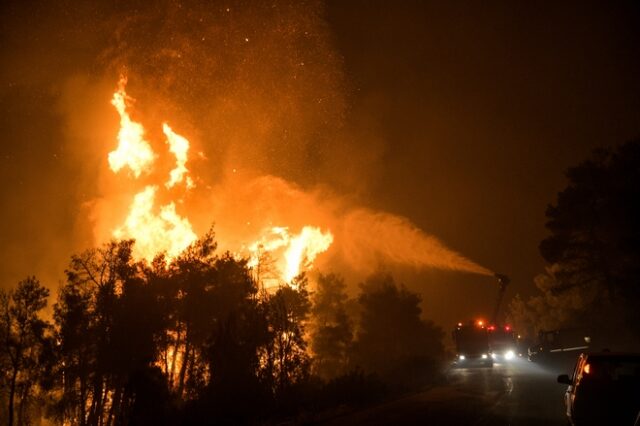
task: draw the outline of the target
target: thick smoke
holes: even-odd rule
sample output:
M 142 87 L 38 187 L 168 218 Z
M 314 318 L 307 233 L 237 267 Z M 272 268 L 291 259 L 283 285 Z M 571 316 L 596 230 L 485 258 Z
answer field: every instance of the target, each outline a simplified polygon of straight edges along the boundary
M 29 11 L 14 4 L 16 22 L 8 36 L 14 47 L 3 52 L 14 69 L 2 68 L 6 79 L 22 89 L 46 92 L 42 100 L 54 116 L 50 129 L 41 131 L 64 157 L 64 166 L 55 172 L 65 177 L 56 187 L 65 206 L 51 201 L 52 216 L 65 223 L 49 232 L 39 217 L 31 222 L 43 248 L 37 256 L 46 260 L 46 274 L 63 269 L 71 253 L 103 242 L 126 215 L 126 207 L 137 190 L 124 175 L 113 175 L 107 168 L 107 155 L 115 146 L 119 118 L 109 102 L 121 73 L 128 75 L 127 92 L 137 100 L 132 110 L 133 118 L 144 125 L 155 152 L 167 151 L 160 131 L 163 120 L 193 143 L 188 166 L 198 186 L 177 208 L 192 220 L 197 232 L 204 232 L 213 222 L 222 246 L 234 250 L 267 226 L 289 226 L 295 233 L 308 224 L 331 230 L 336 239 L 329 252 L 318 259 L 326 269 L 338 264 L 365 273 L 387 263 L 473 272 L 485 275 L 488 271 L 447 248 L 442 242 L 415 227 L 409 220 L 363 208 L 357 197 L 368 194 L 368 182 L 374 180 L 385 142 L 368 116 L 351 117 L 349 108 L 350 82 L 343 72 L 340 54 L 334 48 L 321 1 L 298 2 L 293 0 L 221 2 L 168 0 L 159 2 L 96 3 L 55 7 L 40 3 L 41 17 L 31 24 Z M 35 205 L 42 196 L 36 190 L 24 205 Z M 37 263 L 28 262 L 36 267 L 25 269 L 24 274 L 42 272 Z
M 189 211 L 198 213 L 199 229 L 215 220 L 219 238 L 230 250 L 238 250 L 265 228 L 272 226 L 289 226 L 295 233 L 306 223 L 328 229 L 336 236 L 332 250 L 354 271 L 369 272 L 385 264 L 397 264 L 490 274 L 488 270 L 452 251 L 436 238 L 416 228 L 409 220 L 389 214 L 370 211 L 325 190 L 303 191 L 303 187 L 316 188 L 339 175 L 354 174 L 342 180 L 350 182 L 367 182 L 361 171 L 375 166 L 375 159 L 367 153 L 351 153 L 348 138 L 372 137 L 369 131 L 345 129 L 344 122 L 348 95 L 339 57 L 332 46 L 321 3 L 277 2 L 253 3 L 214 8 L 199 6 L 184 8 L 169 2 L 161 27 L 150 41 L 147 34 L 160 23 L 152 19 L 131 19 L 122 24 L 116 46 L 110 53 L 113 63 L 144 80 L 142 92 L 154 97 L 157 104 L 170 104 L 165 112 L 183 112 L 198 136 L 208 160 L 195 170 L 204 177 L 205 190 Z M 144 38 L 145 43 L 130 42 Z M 357 192 L 361 188 L 346 188 Z
M 208 159 L 196 173 L 207 184 L 215 183 L 231 169 L 246 169 L 280 176 L 305 184 L 323 181 L 328 169 L 333 168 L 336 153 L 342 151 L 337 136 L 342 129 L 347 106 L 340 57 L 331 46 L 329 29 L 324 21 L 322 1 L 303 2 L 284 1 L 210 2 L 165 2 L 141 6 L 137 13 L 113 20 L 114 33 L 101 58 L 114 79 L 122 71 L 129 76 L 128 92 L 138 99 L 138 118 L 152 128 L 159 120 L 169 120 L 176 130 L 189 137 Z
M 373 211 L 356 205 L 349 199 L 333 193 L 325 187 L 307 191 L 283 179 L 272 176 L 250 176 L 234 173 L 216 187 L 211 189 L 210 198 L 204 202 L 203 208 L 194 211 L 207 211 L 205 215 L 199 215 L 198 220 L 203 225 L 212 217 L 216 218 L 216 229 L 222 246 L 234 251 L 241 250 L 243 241 L 249 240 L 263 229 L 272 226 L 288 225 L 295 231 L 308 223 L 331 231 L 334 235 L 334 243 L 328 254 L 320 259 L 322 268 L 331 268 L 338 264 L 362 275 L 371 273 L 380 269 L 401 265 L 419 268 L 433 268 L 489 275 L 493 273 L 452 250 L 435 237 L 420 230 L 407 219 L 388 213 Z

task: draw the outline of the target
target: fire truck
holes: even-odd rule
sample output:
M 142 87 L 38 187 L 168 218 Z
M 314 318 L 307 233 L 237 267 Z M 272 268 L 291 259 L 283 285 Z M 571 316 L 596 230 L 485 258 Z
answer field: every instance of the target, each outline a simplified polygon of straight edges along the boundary
M 566 328 L 564 329 L 551 330 L 545 331 L 541 330 L 538 334 L 538 342 L 529 348 L 528 355 L 530 361 L 547 361 L 565 354 L 573 360 L 581 352 L 588 351 L 592 345 L 591 333 L 587 328 Z
M 453 332 L 453 337 L 456 348 L 456 354 L 455 365 L 461 367 L 482 366 L 489 367 L 493 367 L 493 359 L 491 355 L 489 343 L 489 336 L 483 319 L 464 324 L 459 322 Z
M 491 357 L 495 360 L 500 360 L 509 361 L 515 358 L 520 352 L 518 346 L 518 342 L 516 334 L 509 324 L 501 326 L 492 324 L 487 327 L 489 338 L 489 344 Z
M 506 275 L 494 274 L 499 284 L 498 294 L 491 323 L 487 323 L 483 320 L 472 321 L 465 323 L 459 322 L 452 333 L 457 352 L 455 362 L 456 366 L 467 366 L 478 365 L 491 367 L 494 360 L 508 361 L 516 357 L 518 353 L 516 334 L 510 325 L 498 325 L 499 314 L 505 291 L 510 281 Z

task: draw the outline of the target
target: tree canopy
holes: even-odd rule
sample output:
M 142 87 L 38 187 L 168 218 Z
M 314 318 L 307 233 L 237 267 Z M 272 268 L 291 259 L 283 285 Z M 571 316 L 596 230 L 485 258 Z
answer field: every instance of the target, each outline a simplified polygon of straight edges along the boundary
M 533 313 L 539 326 L 562 326 L 567 324 L 602 328 L 606 323 L 617 330 L 626 329 L 640 336 L 640 188 L 640 139 L 612 148 L 596 149 L 588 159 L 567 171 L 568 184 L 558 195 L 555 204 L 550 205 L 546 211 L 548 235 L 540 244 L 540 253 L 549 265 L 546 272 L 535 280 L 541 294 L 527 301 L 529 314 Z M 511 306 L 515 316 L 522 318 L 527 308 L 521 299 Z
M 268 291 L 259 289 L 260 275 L 247 266 L 247 260 L 218 252 L 212 230 L 172 260 L 161 254 L 150 263 L 133 259 L 133 240 L 114 241 L 72 256 L 53 308 L 53 324 L 42 319 L 49 293 L 33 276 L 19 283 L 14 291 L 0 293 L 0 426 L 26 425 L 43 416 L 58 424 L 96 425 L 248 424 L 264 419 L 276 421 L 301 411 L 348 403 L 359 404 L 382 396 L 385 386 L 375 375 L 416 382 L 406 368 L 409 364 L 430 366 L 418 379 L 426 384 L 436 376 L 435 365 L 441 352 L 441 334 L 431 325 L 420 318 L 419 297 L 398 286 L 387 276 L 382 286 L 363 285 L 359 302 L 362 315 L 359 319 L 346 311 L 357 302 L 348 297 L 343 279 L 336 275 L 319 274 L 314 295 L 309 278 L 303 274 Z M 387 364 L 382 361 L 384 346 L 399 335 L 399 346 Z

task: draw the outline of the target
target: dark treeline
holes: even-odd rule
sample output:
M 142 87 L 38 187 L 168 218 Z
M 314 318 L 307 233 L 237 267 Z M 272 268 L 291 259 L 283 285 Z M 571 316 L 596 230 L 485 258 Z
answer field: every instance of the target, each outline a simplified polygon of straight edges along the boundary
M 555 203 L 548 206 L 546 213 L 548 235 L 539 246 L 542 258 L 547 262 L 546 271 L 535 278 L 538 293 L 529 298 L 515 297 L 510 306 L 510 318 L 522 333 L 534 337 L 539 330 L 553 330 L 561 328 L 580 328 L 589 330 L 596 347 L 620 350 L 640 350 L 640 138 L 614 147 L 595 149 L 589 158 L 566 171 L 567 186 L 559 192 Z
M 357 299 L 348 298 L 344 281 L 337 275 L 319 275 L 312 294 L 304 274 L 272 291 L 261 290 L 260 281 L 244 261 L 227 254 L 217 255 L 213 232 L 208 233 L 173 261 L 159 256 L 151 264 L 135 261 L 132 256 L 133 241 L 119 241 L 73 256 L 54 304 L 52 321 L 45 320 L 42 313 L 48 302 L 49 292 L 34 276 L 20 282 L 14 290 L 0 293 L 0 418 L 3 425 L 37 424 L 44 418 L 57 424 L 92 425 L 164 425 L 270 423 L 284 420 L 303 421 L 334 413 L 341 408 L 369 403 L 393 393 L 418 388 L 437 380 L 443 356 L 442 331 L 421 317 L 418 296 L 397 285 L 389 275 L 379 274 L 362 283 Z

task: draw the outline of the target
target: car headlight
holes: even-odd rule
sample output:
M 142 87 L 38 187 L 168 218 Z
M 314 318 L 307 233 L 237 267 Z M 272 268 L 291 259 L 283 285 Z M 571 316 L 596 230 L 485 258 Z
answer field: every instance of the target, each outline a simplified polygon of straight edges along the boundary
M 497 355 L 495 353 L 491 353 L 491 357 L 492 359 L 496 359 Z
M 487 359 L 488 357 L 488 355 L 486 354 L 482 354 L 482 359 Z
M 463 355 L 459 355 L 459 359 L 461 360 L 465 360 L 466 357 Z
M 515 352 L 512 350 L 508 350 L 505 354 L 505 358 L 506 360 L 510 360 L 514 358 L 515 356 Z

